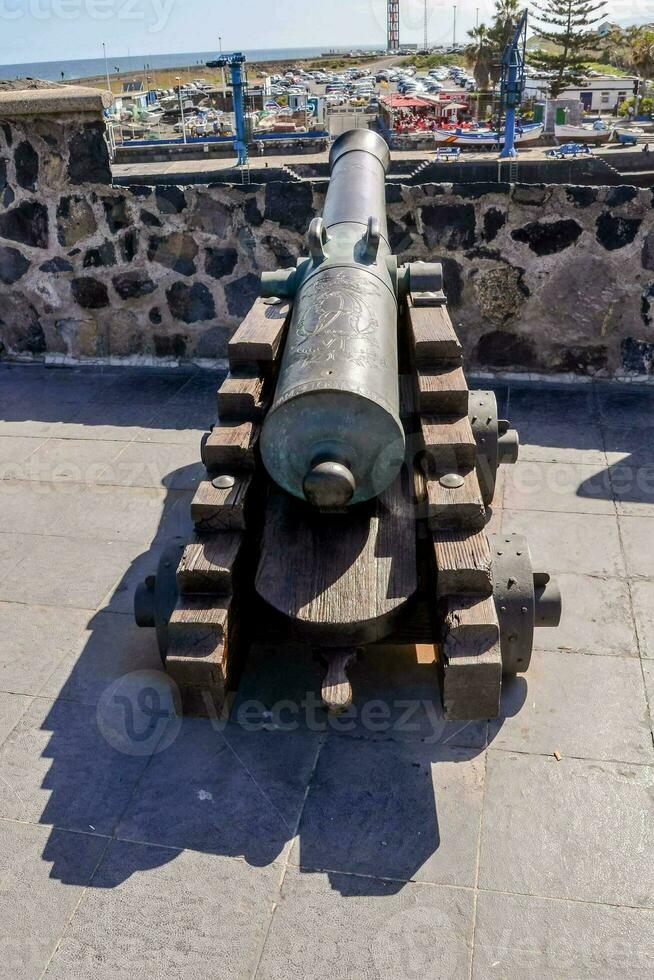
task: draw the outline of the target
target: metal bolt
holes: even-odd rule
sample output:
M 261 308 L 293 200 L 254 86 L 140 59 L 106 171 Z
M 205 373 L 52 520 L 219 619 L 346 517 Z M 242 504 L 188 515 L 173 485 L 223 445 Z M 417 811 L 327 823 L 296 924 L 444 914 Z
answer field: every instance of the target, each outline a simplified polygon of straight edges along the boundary
M 528 612 L 528 608 L 523 606 L 521 610 L 521 611 L 523 614 L 527 614 Z
M 264 305 L 271 305 L 269 306 L 280 305 L 283 301 L 283 299 L 279 297 L 268 297 L 263 300 Z
M 234 476 L 227 474 L 226 474 L 215 477 L 212 481 L 213 487 L 217 489 L 230 489 L 234 487 L 236 481 Z
M 442 487 L 453 489 L 457 489 L 464 485 L 465 480 L 462 476 L 456 473 L 450 473 L 442 476 L 439 481 Z

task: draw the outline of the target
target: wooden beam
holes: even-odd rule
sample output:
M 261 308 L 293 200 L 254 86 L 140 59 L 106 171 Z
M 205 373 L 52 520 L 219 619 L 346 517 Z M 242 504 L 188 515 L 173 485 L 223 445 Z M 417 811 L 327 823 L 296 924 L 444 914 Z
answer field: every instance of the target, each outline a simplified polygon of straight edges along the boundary
M 226 641 L 231 596 L 204 596 L 196 597 L 180 596 L 170 619 L 168 630 L 170 644 L 166 662 L 166 669 L 177 683 L 223 688 L 226 676 Z
M 237 329 L 228 344 L 228 356 L 231 369 L 245 364 L 260 363 L 270 365 L 275 362 L 280 352 L 291 307 L 287 300 L 275 305 L 269 305 L 265 300 L 258 298 L 241 324 Z
M 476 463 L 477 453 L 476 441 L 467 415 L 460 417 L 422 414 L 421 425 L 429 472 L 440 475 L 474 467 Z
M 464 481 L 461 487 L 455 488 L 443 487 L 438 478 L 426 480 L 426 497 L 428 524 L 431 529 L 457 529 L 480 530 L 485 526 L 486 512 L 475 470 L 473 469 L 461 474 Z
M 446 307 L 414 307 L 410 300 L 407 303 L 409 335 L 413 344 L 416 364 L 433 367 L 443 362 L 459 364 L 462 362 L 462 347 L 454 330 Z
M 493 718 L 499 716 L 502 676 L 502 669 L 498 622 L 493 598 L 474 597 L 449 598 L 444 623 L 444 642 L 440 651 L 442 672 L 442 687 L 444 710 L 449 719 L 463 720 Z
M 259 435 L 259 426 L 255 423 L 248 421 L 240 423 L 219 421 L 204 439 L 201 448 L 202 461 L 209 471 L 220 473 L 224 471 L 239 470 L 253 470 L 255 465 L 254 449 Z
M 241 474 L 235 477 L 235 483 L 232 488 L 222 489 L 216 488 L 210 480 L 202 481 L 197 488 L 191 506 L 191 518 L 198 531 L 206 531 L 245 530 L 248 514 L 248 502 L 252 489 L 254 477 L 250 474 Z
M 419 394 L 420 412 L 440 415 L 467 416 L 468 412 L 469 391 L 464 373 L 460 365 L 418 370 L 417 375 Z
M 492 571 L 492 560 L 488 538 L 485 531 L 471 532 L 456 530 L 440 530 L 432 532 L 432 536 L 437 572 L 437 585 L 436 592 L 438 596 L 459 595 L 491 595 L 493 590 Z
M 227 594 L 233 591 L 233 573 L 243 541 L 242 533 L 235 531 L 212 534 L 196 538 L 185 547 L 177 571 L 177 582 L 180 593 L 184 595 L 199 594 Z
M 265 413 L 268 400 L 265 393 L 266 381 L 258 374 L 253 372 L 237 371 L 229 374 L 217 392 L 218 413 L 220 420 L 259 421 Z

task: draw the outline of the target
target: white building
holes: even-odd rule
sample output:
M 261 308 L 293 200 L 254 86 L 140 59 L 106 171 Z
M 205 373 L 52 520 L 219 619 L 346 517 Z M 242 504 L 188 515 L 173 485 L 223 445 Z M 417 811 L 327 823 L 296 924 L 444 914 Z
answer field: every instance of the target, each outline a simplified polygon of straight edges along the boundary
M 586 112 L 612 112 L 623 101 L 634 94 L 634 85 L 637 80 L 635 76 L 598 76 L 585 79 L 580 85 L 567 88 L 559 94 L 558 98 L 569 100 L 577 100 L 582 103 Z M 524 95 L 528 98 L 544 99 L 549 97 L 549 81 L 545 79 L 527 78 Z

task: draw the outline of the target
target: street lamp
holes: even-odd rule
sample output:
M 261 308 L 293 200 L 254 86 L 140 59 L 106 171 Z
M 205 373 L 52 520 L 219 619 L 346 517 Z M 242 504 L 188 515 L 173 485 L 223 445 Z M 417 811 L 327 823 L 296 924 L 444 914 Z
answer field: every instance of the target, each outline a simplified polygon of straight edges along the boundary
M 178 90 L 180 107 L 183 138 L 183 143 L 186 144 L 187 140 L 185 124 L 185 117 L 182 96 L 181 78 L 178 76 L 175 77 L 178 82 Z
M 221 68 L 222 79 L 223 97 L 223 111 L 227 112 L 227 104 L 226 81 L 226 77 L 224 64 Z M 222 36 L 218 36 L 219 46 L 219 50 L 221 59 L 222 61 Z
M 110 93 L 112 91 L 109 76 L 108 61 L 106 48 L 106 44 L 104 41 L 102 44 L 105 63 L 105 68 L 107 87 Z

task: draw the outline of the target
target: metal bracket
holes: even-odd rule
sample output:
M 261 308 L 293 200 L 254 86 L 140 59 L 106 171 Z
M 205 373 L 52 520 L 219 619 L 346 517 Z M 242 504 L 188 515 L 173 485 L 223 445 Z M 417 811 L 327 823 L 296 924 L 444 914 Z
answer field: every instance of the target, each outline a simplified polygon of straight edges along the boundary
M 315 217 L 310 224 L 308 232 L 308 240 L 309 252 L 314 263 L 321 263 L 326 257 L 325 246 L 328 240 L 327 231 L 322 217 Z
M 493 563 L 494 597 L 500 629 L 500 641 L 503 672 L 511 674 L 527 672 L 532 654 L 535 626 L 554 627 L 559 625 L 562 612 L 562 602 L 560 593 L 556 584 L 547 573 L 534 573 L 528 544 L 522 534 L 489 534 Z
M 487 507 L 491 504 L 494 497 L 498 468 L 500 464 L 516 463 L 519 452 L 519 439 L 517 431 L 511 428 L 509 421 L 498 419 L 498 411 L 495 393 L 491 391 L 471 391 L 469 399 L 469 418 L 477 446 L 477 458 L 476 469 L 483 500 Z
M 410 293 L 412 302 L 415 307 L 429 307 L 446 305 L 446 297 L 443 291 L 443 276 L 442 263 L 412 262 L 406 265 L 408 281 L 408 292 Z
M 378 253 L 381 239 L 381 226 L 378 217 L 371 216 L 368 220 L 367 230 L 364 238 L 365 244 L 365 256 L 370 261 L 375 261 Z
M 176 576 L 183 545 L 168 547 L 161 556 L 156 575 L 149 576 L 136 589 L 134 599 L 134 613 L 137 626 L 144 628 L 155 628 L 160 655 L 164 666 L 169 647 L 168 625 L 179 595 Z

